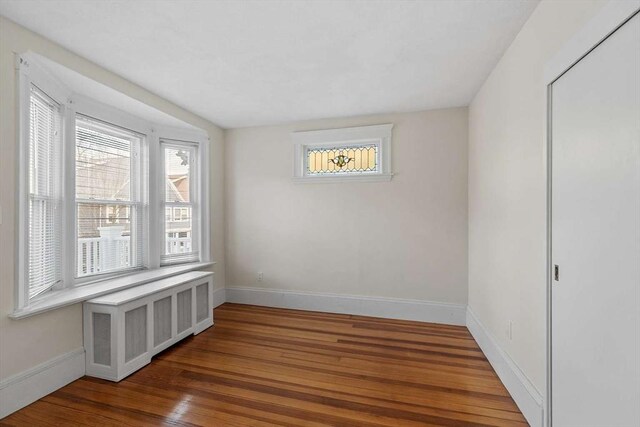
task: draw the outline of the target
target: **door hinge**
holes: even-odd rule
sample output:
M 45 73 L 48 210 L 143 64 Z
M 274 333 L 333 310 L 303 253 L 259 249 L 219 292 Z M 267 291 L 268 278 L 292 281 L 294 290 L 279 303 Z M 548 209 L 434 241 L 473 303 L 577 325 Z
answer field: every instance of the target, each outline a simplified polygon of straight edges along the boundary
M 559 281 L 559 265 L 555 265 L 554 268 L 554 279 L 555 281 Z

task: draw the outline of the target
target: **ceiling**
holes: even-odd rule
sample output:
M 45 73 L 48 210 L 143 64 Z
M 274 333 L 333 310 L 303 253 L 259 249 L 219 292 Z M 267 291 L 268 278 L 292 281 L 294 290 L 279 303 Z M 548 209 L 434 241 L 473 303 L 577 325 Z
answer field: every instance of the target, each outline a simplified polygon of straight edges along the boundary
M 468 105 L 475 94 L 537 4 L 537 0 L 436 0 L 426 1 L 382 0 L 274 0 L 270 1 L 122 0 L 83 1 L 79 0 L 0 0 L 0 14 L 56 42 L 72 51 L 225 128 L 273 124 L 310 119 L 420 110 Z
M 46 58 L 38 54 L 26 53 L 29 63 L 35 63 L 51 75 L 70 92 L 75 95 L 79 95 L 98 101 L 103 104 L 131 114 L 153 124 L 157 124 L 175 128 L 190 129 L 198 129 L 193 126 L 113 89 Z

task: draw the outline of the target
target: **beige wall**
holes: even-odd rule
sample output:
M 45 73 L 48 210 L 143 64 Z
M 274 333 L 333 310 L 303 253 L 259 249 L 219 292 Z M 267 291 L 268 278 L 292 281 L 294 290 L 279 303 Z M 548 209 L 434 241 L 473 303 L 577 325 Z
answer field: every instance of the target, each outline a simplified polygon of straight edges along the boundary
M 469 106 L 469 306 L 493 336 L 540 392 L 545 390 L 546 300 L 546 181 L 544 143 L 546 105 L 543 76 L 545 64 L 580 27 L 599 10 L 606 1 L 542 1 Z M 509 340 L 506 333 L 509 320 L 513 321 L 513 339 Z
M 226 211 L 227 286 L 254 287 L 343 294 L 402 298 L 466 304 L 467 295 L 467 108 L 458 108 L 414 113 L 313 121 L 279 126 L 226 130 Z M 396 175 L 391 182 L 294 184 L 292 180 L 293 147 L 290 136 L 291 131 L 349 127 L 393 122 L 392 167 Z M 258 271 L 264 272 L 264 281 L 257 282 Z
M 15 286 L 16 188 L 16 84 L 13 52 L 34 51 L 143 102 L 210 132 L 212 140 L 212 248 L 218 288 L 225 285 L 225 230 L 227 286 L 245 286 L 373 296 L 394 297 L 465 304 L 466 300 L 484 325 L 540 391 L 545 387 L 545 178 L 543 153 L 545 104 L 542 75 L 545 62 L 606 1 L 542 1 L 475 98 L 467 112 L 465 108 L 297 123 L 289 125 L 222 131 L 210 123 L 0 17 L 0 171 L 0 203 L 2 210 L 0 257 L 0 380 L 83 345 L 80 304 L 18 321 L 9 320 Z M 331 184 L 294 184 L 291 179 L 292 148 L 290 131 L 365 125 L 394 122 L 393 169 L 397 174 L 391 182 Z M 508 341 L 505 331 L 509 320 L 513 321 L 513 339 Z M 264 272 L 264 281 L 257 282 L 257 271 Z M 225 228 L 223 202 L 226 206 L 227 223 Z
M 2 221 L 0 231 L 0 380 L 82 346 L 82 324 L 80 304 L 21 320 L 11 320 L 7 316 L 13 309 L 16 278 L 16 205 L 17 171 L 15 167 L 17 151 L 16 79 L 13 52 L 19 53 L 31 50 L 127 95 L 207 131 L 212 141 L 211 158 L 212 257 L 219 263 L 215 266 L 217 287 L 224 287 L 224 221 L 222 205 L 223 201 L 223 132 L 216 126 L 117 76 L 0 16 L 0 168 L 2 175 L 0 182 L 0 204 L 2 208 Z

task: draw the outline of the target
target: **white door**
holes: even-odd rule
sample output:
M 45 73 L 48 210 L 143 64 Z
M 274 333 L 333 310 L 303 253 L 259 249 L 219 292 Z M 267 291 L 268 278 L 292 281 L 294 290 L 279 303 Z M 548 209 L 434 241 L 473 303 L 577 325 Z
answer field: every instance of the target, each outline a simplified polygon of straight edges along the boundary
M 551 85 L 552 200 L 552 272 L 558 264 L 559 280 L 551 279 L 551 329 L 552 413 L 553 427 L 640 427 L 640 15 L 635 15 Z

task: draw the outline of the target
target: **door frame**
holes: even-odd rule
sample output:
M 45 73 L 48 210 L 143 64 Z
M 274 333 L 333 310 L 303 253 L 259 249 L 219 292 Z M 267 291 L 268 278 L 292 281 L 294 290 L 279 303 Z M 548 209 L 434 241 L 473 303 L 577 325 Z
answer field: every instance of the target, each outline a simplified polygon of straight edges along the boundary
M 544 424 L 548 427 L 552 427 L 552 336 L 552 319 L 551 312 L 553 279 L 552 274 L 552 175 L 552 84 L 571 68 L 635 15 L 640 12 L 640 0 L 611 0 L 570 39 L 562 47 L 554 57 L 546 63 L 544 71 L 544 86 L 546 107 L 545 122 L 545 139 L 543 148 L 546 177 L 546 343 L 546 385 L 544 402 L 545 408 Z

